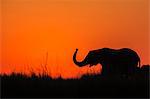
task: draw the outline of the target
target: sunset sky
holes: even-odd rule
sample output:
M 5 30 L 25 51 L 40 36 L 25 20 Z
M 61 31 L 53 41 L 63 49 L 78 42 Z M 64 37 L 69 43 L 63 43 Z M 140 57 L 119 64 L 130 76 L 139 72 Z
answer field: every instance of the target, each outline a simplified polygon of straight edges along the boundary
M 1 73 L 9 73 L 13 71 L 22 72 L 28 72 L 32 67 L 35 72 L 39 72 L 42 64 L 46 64 L 46 53 L 48 53 L 47 63 L 48 71 L 52 77 L 56 77 L 60 75 L 64 78 L 77 77 L 88 72 L 98 72 L 102 68 L 98 65 L 94 67 L 90 68 L 88 66 L 81 68 L 77 67 L 73 62 L 72 57 L 76 48 L 80 49 L 77 55 L 77 59 L 80 60 L 84 59 L 89 50 L 97 49 L 105 47 L 117 49 L 125 47 L 131 48 L 137 52 L 141 58 L 141 64 L 150 64 L 149 42 L 148 19 L 148 0 L 0 0 L 0 21 L 1 25 L 0 32 L 0 41 L 1 47 L 0 60 Z

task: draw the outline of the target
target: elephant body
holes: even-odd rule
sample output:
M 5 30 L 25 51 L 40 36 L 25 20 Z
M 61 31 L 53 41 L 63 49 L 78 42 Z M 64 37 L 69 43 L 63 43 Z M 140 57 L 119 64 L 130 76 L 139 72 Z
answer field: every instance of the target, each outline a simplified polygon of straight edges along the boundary
M 75 64 L 81 67 L 87 65 L 93 66 L 94 65 L 101 64 L 102 66 L 102 74 L 106 75 L 109 74 L 122 74 L 133 73 L 135 69 L 139 66 L 140 68 L 140 59 L 137 53 L 134 51 L 128 48 L 117 49 L 103 48 L 101 49 L 89 51 L 88 55 L 87 55 L 83 61 L 79 62 L 76 59 L 76 55 L 78 50 L 77 48 L 73 56 L 73 60 Z

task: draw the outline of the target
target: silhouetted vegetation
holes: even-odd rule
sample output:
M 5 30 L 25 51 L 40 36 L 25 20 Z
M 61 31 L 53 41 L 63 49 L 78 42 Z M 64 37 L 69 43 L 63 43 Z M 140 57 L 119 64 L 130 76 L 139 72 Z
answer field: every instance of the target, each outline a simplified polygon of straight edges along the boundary
M 60 78 L 56 79 L 53 79 L 47 75 L 37 75 L 33 72 L 30 77 L 24 74 L 20 73 L 13 73 L 10 75 L 5 75 L 7 74 L 0 75 L 1 79 L 1 93 L 2 97 L 29 97 L 36 97 L 34 98 L 41 97 L 91 97 L 105 97 L 109 98 L 116 97 L 145 98 L 149 98 L 149 70 L 150 66 L 149 65 L 145 65 L 141 68 L 137 69 L 137 72 L 129 76 L 119 75 L 108 76 L 96 75 L 85 75 L 81 77 L 83 78 L 77 79 L 64 79 Z

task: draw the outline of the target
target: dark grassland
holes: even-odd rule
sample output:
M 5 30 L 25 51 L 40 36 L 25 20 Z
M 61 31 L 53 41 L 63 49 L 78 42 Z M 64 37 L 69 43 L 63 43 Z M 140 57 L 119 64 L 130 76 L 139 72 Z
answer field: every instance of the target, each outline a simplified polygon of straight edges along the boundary
M 110 98 L 129 98 L 127 97 L 134 98 L 149 98 L 149 66 L 147 69 L 147 67 L 143 69 L 132 75 L 128 77 L 114 76 L 109 76 L 95 75 L 93 76 L 89 75 L 85 75 L 81 77 L 83 78 L 77 79 L 63 79 L 59 78 L 57 79 L 53 79 L 50 77 L 46 75 L 42 75 L 38 76 L 33 73 L 31 77 L 29 77 L 23 74 L 19 73 L 13 73 L 10 75 L 0 75 L 1 81 L 1 97 L 10 98 L 24 97 L 24 98 L 28 97 L 33 98 L 55 97 L 59 98 L 60 97 L 71 97 L 69 98 L 76 97 L 74 98 L 82 97 L 86 98 L 91 97 L 103 98 L 101 97 Z

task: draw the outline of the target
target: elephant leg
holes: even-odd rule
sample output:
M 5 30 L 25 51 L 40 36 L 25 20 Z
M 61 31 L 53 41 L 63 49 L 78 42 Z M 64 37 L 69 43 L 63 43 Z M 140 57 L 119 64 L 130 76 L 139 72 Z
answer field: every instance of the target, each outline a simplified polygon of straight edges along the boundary
M 107 75 L 107 68 L 104 66 L 102 66 L 102 73 L 101 74 L 103 75 Z
M 102 75 L 110 75 L 111 73 L 111 68 L 110 70 L 111 65 L 105 65 L 107 64 L 103 65 L 102 66 Z

